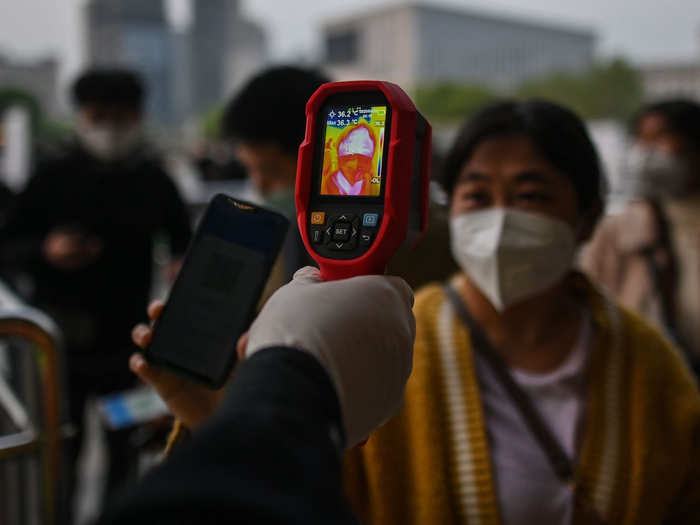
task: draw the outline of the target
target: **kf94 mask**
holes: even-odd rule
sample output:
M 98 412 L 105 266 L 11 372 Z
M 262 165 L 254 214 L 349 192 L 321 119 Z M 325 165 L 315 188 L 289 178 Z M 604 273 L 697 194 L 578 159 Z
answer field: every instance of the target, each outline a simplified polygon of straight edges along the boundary
M 628 198 L 644 198 L 675 197 L 682 196 L 692 182 L 694 175 L 690 166 L 684 157 L 634 145 L 627 151 L 623 160 L 621 171 L 620 192 Z
M 107 124 L 101 124 L 97 125 L 79 122 L 77 129 L 77 135 L 86 150 L 95 157 L 104 162 L 111 162 L 121 160 L 126 157 L 135 150 L 142 141 L 143 135 L 140 126 L 136 125 L 132 125 L 124 127 Z
M 507 208 L 491 208 L 484 210 L 470 212 L 454 217 L 450 223 L 452 252 L 460 267 L 474 282 L 497 310 L 501 311 L 515 303 L 545 290 L 560 281 L 572 266 L 576 248 L 574 231 L 567 223 L 544 215 Z

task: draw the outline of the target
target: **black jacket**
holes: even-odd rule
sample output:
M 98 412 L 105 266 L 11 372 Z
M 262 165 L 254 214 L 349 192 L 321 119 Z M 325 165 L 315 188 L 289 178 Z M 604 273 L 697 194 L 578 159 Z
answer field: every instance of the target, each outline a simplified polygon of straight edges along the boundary
M 165 463 L 146 476 L 139 485 L 109 509 L 100 521 L 101 525 L 217 524 L 221 523 L 254 524 L 346 524 L 357 523 L 341 493 L 341 457 L 343 437 L 337 396 L 326 372 L 314 358 L 303 352 L 287 348 L 275 348 L 258 352 L 241 364 L 215 417 L 193 435 L 192 440 L 174 453 Z
M 75 144 L 58 156 L 43 162 L 30 180 L 27 187 L 17 198 L 0 233 L 0 262 L 4 268 L 13 268 L 29 275 L 35 286 L 30 302 L 57 316 L 76 321 L 76 328 L 57 319 L 65 333 L 70 352 L 72 331 L 93 334 L 86 345 L 107 351 L 112 347 L 129 344 L 129 333 L 134 324 L 143 319 L 151 287 L 153 239 L 161 232 L 175 255 L 183 254 L 188 244 L 191 232 L 187 210 L 173 183 L 161 167 L 158 158 L 144 151 L 131 156 L 128 161 L 108 164 L 97 161 Z M 47 263 L 42 255 L 42 245 L 47 235 L 57 228 L 91 235 L 99 239 L 103 247 L 99 258 L 88 266 L 72 271 L 61 270 Z

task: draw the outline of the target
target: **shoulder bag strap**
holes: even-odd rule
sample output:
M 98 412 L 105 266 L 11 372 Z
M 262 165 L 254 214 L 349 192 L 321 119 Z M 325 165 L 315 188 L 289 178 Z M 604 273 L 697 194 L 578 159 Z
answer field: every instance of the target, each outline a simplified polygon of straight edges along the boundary
M 565 484 L 571 484 L 574 480 L 574 468 L 571 460 L 549 428 L 527 394 L 515 381 L 500 356 L 495 352 L 478 326 L 474 321 L 458 293 L 450 284 L 446 284 L 445 289 L 447 297 L 461 320 L 469 330 L 474 348 L 484 359 L 505 389 L 514 404 L 523 417 L 530 431 L 546 455 L 558 478 Z

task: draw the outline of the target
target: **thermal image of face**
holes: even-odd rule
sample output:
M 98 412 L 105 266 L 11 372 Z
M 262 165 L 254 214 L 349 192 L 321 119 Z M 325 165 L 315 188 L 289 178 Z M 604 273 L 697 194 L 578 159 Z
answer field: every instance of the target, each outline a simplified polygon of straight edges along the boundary
M 357 107 L 343 111 L 330 110 L 327 122 L 323 163 L 321 195 L 362 196 L 378 196 L 381 190 L 381 167 L 383 147 L 386 107 L 373 107 L 361 108 Z

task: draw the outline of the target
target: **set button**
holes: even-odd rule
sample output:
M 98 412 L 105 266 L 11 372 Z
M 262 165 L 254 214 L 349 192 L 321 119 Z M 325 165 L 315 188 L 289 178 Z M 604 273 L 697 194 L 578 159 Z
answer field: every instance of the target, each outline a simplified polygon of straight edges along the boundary
M 333 227 L 332 234 L 332 241 L 346 241 L 350 239 L 352 225 L 348 222 L 336 222 Z

